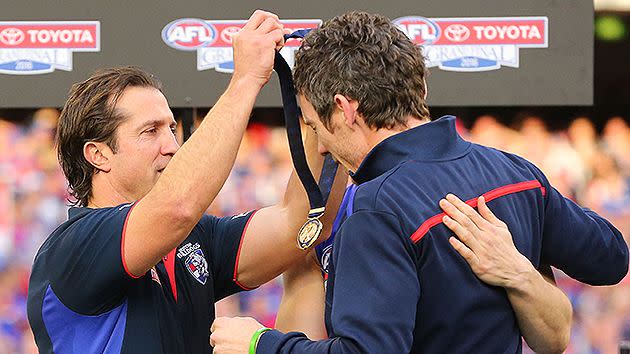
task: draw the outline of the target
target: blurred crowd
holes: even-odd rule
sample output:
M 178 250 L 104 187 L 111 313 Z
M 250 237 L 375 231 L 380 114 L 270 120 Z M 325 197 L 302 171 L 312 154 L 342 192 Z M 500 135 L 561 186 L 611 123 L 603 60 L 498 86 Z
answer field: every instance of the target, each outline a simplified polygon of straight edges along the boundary
M 36 353 L 26 317 L 26 299 L 29 270 L 38 247 L 52 230 L 67 218 L 68 201 L 67 184 L 57 163 L 53 140 L 58 111 L 53 109 L 41 109 L 36 112 L 28 125 L 16 124 L 0 118 L 0 353 Z M 612 117 L 599 132 L 588 117 L 577 118 L 561 131 L 550 131 L 542 118 L 532 115 L 521 115 L 509 127 L 494 116 L 484 115 L 460 125 L 460 132 L 466 139 L 518 154 L 533 162 L 545 172 L 551 183 L 567 197 L 606 216 L 628 236 L 630 231 L 630 128 L 623 117 Z M 282 197 L 292 166 L 283 128 L 251 124 L 241 146 L 234 169 L 221 192 L 207 212 L 216 215 L 231 215 L 274 203 Z M 620 340 L 630 340 L 630 283 L 626 279 L 619 285 L 608 287 L 587 287 L 556 271 L 556 280 L 570 298 L 574 308 L 574 323 L 569 353 L 617 353 Z M 232 296 L 217 303 L 217 315 L 252 315 L 267 326 L 273 326 L 276 311 L 282 295 L 281 282 L 277 279 L 253 291 Z

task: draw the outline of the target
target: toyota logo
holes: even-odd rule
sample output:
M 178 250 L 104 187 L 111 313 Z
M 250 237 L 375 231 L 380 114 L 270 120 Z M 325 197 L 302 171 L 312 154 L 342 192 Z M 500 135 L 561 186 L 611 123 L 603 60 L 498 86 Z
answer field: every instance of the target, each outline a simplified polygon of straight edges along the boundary
M 445 29 L 444 34 L 450 41 L 457 42 L 462 42 L 469 38 L 470 34 L 470 30 L 466 26 L 459 24 L 454 24 L 449 26 Z
M 236 26 L 229 26 L 231 27 L 227 27 L 221 32 L 220 36 L 223 41 L 227 43 L 232 43 L 232 36 L 240 31 L 241 28 Z
M 1 42 L 7 45 L 14 46 L 18 45 L 24 41 L 25 37 L 24 32 L 17 28 L 4 28 L 0 33 L 0 42 Z

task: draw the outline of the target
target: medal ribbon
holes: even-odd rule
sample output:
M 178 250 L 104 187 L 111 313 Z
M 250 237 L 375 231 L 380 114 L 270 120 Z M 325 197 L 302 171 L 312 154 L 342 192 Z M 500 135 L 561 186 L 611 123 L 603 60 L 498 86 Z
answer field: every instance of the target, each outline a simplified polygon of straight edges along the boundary
M 300 112 L 297 101 L 291 70 L 289 66 L 279 52 L 275 53 L 274 69 L 278 74 L 281 90 L 284 115 L 289 145 L 293 163 L 296 172 L 307 193 L 311 210 L 308 216 L 311 219 L 320 217 L 324 213 L 327 200 L 330 193 L 337 169 L 337 165 L 332 158 L 330 154 L 326 155 L 319 180 L 319 184 L 317 184 L 307 163 L 302 139 L 300 123 Z M 293 38 L 302 38 L 311 30 L 299 30 L 284 36 L 286 40 Z

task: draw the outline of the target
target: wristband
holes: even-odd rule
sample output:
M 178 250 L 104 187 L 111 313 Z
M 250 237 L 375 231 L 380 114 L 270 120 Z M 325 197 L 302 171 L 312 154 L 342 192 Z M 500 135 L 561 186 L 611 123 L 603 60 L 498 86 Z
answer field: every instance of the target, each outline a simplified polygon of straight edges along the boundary
M 257 346 L 261 336 L 263 333 L 271 330 L 271 328 L 263 327 L 254 332 L 250 341 L 249 350 L 249 354 L 255 354 L 256 352 Z

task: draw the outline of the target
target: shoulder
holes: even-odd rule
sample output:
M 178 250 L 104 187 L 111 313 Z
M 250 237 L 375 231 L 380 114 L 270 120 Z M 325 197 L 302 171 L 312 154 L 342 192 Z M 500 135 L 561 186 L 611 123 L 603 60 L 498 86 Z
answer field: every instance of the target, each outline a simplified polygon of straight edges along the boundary
M 51 250 L 59 248 L 63 249 L 79 247 L 84 244 L 96 239 L 108 239 L 110 238 L 101 236 L 108 235 L 122 234 L 126 218 L 133 204 L 124 204 L 114 207 L 93 209 L 87 208 L 72 208 L 70 211 L 70 218 L 54 230 L 42 245 L 38 252 L 38 256 Z
M 501 160 L 510 162 L 515 168 L 524 168 L 537 173 L 542 173 L 538 167 L 533 163 L 525 158 L 519 155 L 483 145 L 475 144 L 473 142 L 473 150 L 480 156 L 491 162 Z
M 106 233 L 110 233 L 114 230 L 121 231 L 125 224 L 128 214 L 133 208 L 133 203 L 128 203 L 113 207 L 93 209 L 84 208 L 75 213 L 67 222 L 68 226 L 64 233 L 75 234 L 79 236 L 84 235 Z
M 424 164 L 411 160 L 403 163 L 388 171 L 382 175 L 370 181 L 364 183 L 358 186 L 354 195 L 354 205 L 353 212 L 364 211 L 370 211 L 396 214 L 400 205 L 405 203 L 412 194 L 407 190 L 411 187 L 419 183 L 416 176 L 423 174 Z

